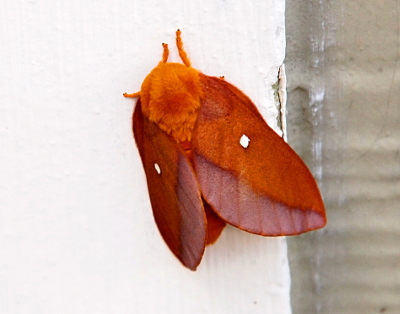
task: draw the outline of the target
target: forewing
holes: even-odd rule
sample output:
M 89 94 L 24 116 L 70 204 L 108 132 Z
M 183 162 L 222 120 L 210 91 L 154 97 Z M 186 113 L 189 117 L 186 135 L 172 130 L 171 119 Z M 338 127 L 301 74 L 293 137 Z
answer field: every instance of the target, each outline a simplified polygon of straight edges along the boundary
M 197 181 L 193 169 L 183 151 L 170 137 L 146 117 L 142 113 L 140 100 L 139 98 L 133 116 L 133 130 L 135 139 L 145 170 L 151 203 L 155 220 L 163 238 L 171 250 L 182 263 L 190 269 L 195 270 L 201 260 L 204 251 L 206 240 L 206 219 Z
M 192 142 L 195 169 L 203 196 L 222 219 L 235 226 L 253 233 L 272 236 L 297 234 L 323 227 L 326 222 L 324 206 L 316 182 L 308 169 L 298 156 L 266 123 L 250 99 L 235 87 L 221 79 L 200 74 L 205 93 L 205 97 L 202 103 Z M 239 142 L 244 135 L 250 140 L 247 147 Z

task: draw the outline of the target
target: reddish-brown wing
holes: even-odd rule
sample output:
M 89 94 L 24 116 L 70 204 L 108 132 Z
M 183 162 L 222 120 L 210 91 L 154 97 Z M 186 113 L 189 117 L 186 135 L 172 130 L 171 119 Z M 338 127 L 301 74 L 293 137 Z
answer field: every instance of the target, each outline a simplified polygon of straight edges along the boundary
M 154 123 L 148 120 L 142 113 L 140 100 L 139 98 L 133 116 L 133 129 L 135 140 L 139 150 L 147 178 L 148 188 L 154 216 L 158 227 L 166 243 L 179 260 L 188 268 L 195 270 L 201 260 L 205 248 L 207 223 L 198 184 L 192 167 L 180 146 L 176 143 Z
M 203 196 L 223 220 L 241 229 L 258 234 L 272 236 L 297 234 L 323 227 L 326 222 L 324 206 L 317 185 L 309 170 L 295 152 L 267 125 L 250 99 L 234 86 L 221 79 L 201 74 L 201 80 L 204 87 L 205 95 L 200 111 L 192 142 L 194 164 Z M 244 134 L 250 141 L 247 147 L 241 145 L 240 141 Z

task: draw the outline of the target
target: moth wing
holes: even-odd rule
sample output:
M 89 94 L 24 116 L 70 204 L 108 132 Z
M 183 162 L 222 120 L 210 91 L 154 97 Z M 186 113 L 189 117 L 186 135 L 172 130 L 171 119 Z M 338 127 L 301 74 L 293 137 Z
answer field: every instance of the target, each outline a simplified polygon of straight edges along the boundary
M 266 123 L 251 100 L 234 86 L 221 79 L 200 74 L 205 93 L 192 142 L 195 169 L 203 196 L 221 218 L 230 224 L 252 233 L 269 236 L 290 235 L 298 234 L 323 227 L 326 222 L 325 212 L 322 199 L 315 181 L 309 170 L 297 154 Z M 240 143 L 242 137 L 249 140 L 248 146 Z
M 182 148 L 155 124 L 142 114 L 140 99 L 139 98 L 133 116 L 133 132 L 146 174 L 149 193 L 155 221 L 162 236 L 174 255 L 188 268 L 195 270 L 201 260 L 205 248 L 207 223 L 197 180 L 193 169 Z

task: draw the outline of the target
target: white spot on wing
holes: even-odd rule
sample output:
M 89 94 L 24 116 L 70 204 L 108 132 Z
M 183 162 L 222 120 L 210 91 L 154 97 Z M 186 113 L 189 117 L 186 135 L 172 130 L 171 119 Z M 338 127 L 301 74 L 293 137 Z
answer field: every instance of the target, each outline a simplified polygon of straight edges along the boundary
M 250 140 L 244 133 L 240 139 L 240 144 L 243 148 L 247 148 L 249 145 Z
M 161 174 L 161 170 L 158 164 L 156 163 L 155 162 L 154 167 L 158 174 Z

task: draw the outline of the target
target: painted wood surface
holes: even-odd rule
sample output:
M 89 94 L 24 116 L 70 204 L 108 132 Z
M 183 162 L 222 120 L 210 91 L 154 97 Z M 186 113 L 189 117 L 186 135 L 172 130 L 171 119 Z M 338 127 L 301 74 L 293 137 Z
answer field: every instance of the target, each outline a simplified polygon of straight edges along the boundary
M 218 243 L 206 251 L 205 258 L 197 272 L 193 273 L 184 268 L 167 249 L 153 221 L 144 175 L 131 132 L 131 115 L 134 103 L 122 97 L 122 93 L 138 91 L 144 76 L 160 61 L 162 41 L 174 45 L 175 29 L 182 29 L 186 48 L 194 67 L 209 75 L 222 76 L 241 89 L 257 104 L 270 125 L 277 130 L 277 110 L 273 84 L 277 83 L 278 68 L 283 63 L 285 43 L 284 22 L 284 1 L 172 1 L 121 1 L 117 2 L 77 1 L 7 1 L 0 13 L 0 93 L 1 99 L 0 112 L 0 279 L 0 313 L 267 313 L 290 314 L 289 295 L 289 276 L 285 238 L 262 238 L 227 227 Z M 175 50 L 171 50 L 171 60 L 179 61 Z

